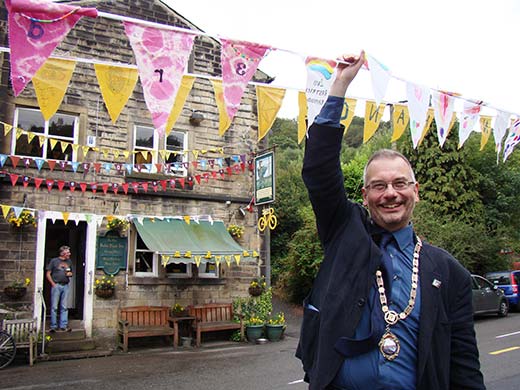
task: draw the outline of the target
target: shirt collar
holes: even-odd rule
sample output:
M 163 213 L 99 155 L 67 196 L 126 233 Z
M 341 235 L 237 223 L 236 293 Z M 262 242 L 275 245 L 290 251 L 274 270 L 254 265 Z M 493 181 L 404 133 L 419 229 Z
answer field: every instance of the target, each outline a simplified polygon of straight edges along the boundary
M 414 244 L 414 236 L 413 227 L 411 223 L 403 228 L 393 232 L 389 232 L 379 226 L 372 221 L 371 232 L 372 235 L 375 239 L 378 244 L 380 237 L 383 233 L 388 233 L 393 235 L 398 245 L 400 250 L 403 251 L 408 246 Z

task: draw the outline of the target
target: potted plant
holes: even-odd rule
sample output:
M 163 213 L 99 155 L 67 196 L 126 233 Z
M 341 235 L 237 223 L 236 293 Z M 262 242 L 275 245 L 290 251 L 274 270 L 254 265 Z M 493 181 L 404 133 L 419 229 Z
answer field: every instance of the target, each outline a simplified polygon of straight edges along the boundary
M 37 225 L 36 220 L 32 212 L 27 210 L 23 210 L 17 218 L 14 211 L 9 212 L 6 219 L 12 228 L 22 228 L 26 226 L 31 226 L 36 227 Z
M 176 303 L 171 308 L 171 316 L 174 317 L 184 317 L 188 316 L 188 310 L 180 304 Z
M 286 327 L 284 313 L 280 312 L 273 316 L 269 319 L 266 325 L 266 336 L 268 340 L 273 341 L 279 341 Z
M 256 278 L 251 281 L 249 286 L 248 291 L 251 296 L 259 296 L 266 291 L 266 283 L 265 278 L 263 275 L 262 277 Z
M 118 218 L 116 217 L 110 216 L 106 218 L 108 219 L 107 226 L 108 231 L 112 231 L 116 232 L 120 235 L 124 235 L 126 232 L 129 226 L 129 221 L 125 219 Z
M 250 316 L 246 321 L 246 336 L 249 342 L 256 342 L 257 339 L 261 338 L 263 331 L 264 326 L 264 322 L 265 321 L 260 318 L 255 316 Z
M 238 239 L 239 239 L 243 236 L 244 232 L 244 228 L 245 227 L 234 224 L 230 224 L 227 229 L 229 233 L 233 238 Z
M 28 278 L 23 279 L 19 280 L 18 279 L 12 282 L 4 288 L 4 291 L 5 295 L 12 299 L 19 299 L 26 295 L 27 287 L 31 282 L 32 281 Z
M 109 298 L 113 296 L 115 289 L 116 283 L 113 275 L 104 275 L 100 278 L 96 278 L 94 287 L 96 296 L 103 298 Z

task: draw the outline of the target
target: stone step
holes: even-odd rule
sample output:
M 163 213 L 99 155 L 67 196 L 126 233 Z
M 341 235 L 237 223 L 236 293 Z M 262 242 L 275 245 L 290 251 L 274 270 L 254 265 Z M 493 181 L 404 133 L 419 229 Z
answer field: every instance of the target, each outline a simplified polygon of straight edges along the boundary
M 89 338 L 82 339 L 56 340 L 54 339 L 46 344 L 46 353 L 53 354 L 61 352 L 68 352 L 85 351 L 94 350 L 96 347 L 93 339 Z
M 58 352 L 48 353 L 41 355 L 37 356 L 37 361 L 54 361 L 67 360 L 88 358 L 103 357 L 112 355 L 112 350 L 97 348 L 92 350 L 80 351 Z
M 82 340 L 86 338 L 86 334 L 84 329 L 78 328 L 74 329 L 73 329 L 69 332 L 55 331 L 57 332 L 50 332 L 50 330 L 47 330 L 46 334 L 50 336 L 53 341 L 72 340 Z

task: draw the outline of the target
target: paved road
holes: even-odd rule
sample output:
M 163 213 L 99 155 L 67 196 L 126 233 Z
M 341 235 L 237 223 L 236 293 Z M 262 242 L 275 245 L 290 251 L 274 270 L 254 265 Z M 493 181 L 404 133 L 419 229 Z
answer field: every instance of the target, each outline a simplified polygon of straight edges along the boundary
M 155 348 L 134 348 L 127 354 L 119 353 L 109 357 L 55 362 L 39 362 L 32 368 L 20 361 L 0 372 L 0 388 L 12 390 L 64 389 L 84 390 L 101 389 L 122 390 L 141 389 L 196 390 L 200 389 L 223 390 L 267 390 L 302 390 L 308 387 L 301 382 L 302 374 L 300 363 L 294 356 L 298 333 L 299 312 L 288 307 L 283 307 L 288 313 L 289 326 L 286 337 L 280 342 L 263 345 L 254 345 L 243 343 L 209 343 L 201 349 L 181 349 L 175 351 L 158 343 Z M 502 319 L 492 317 L 477 319 L 476 328 L 483 370 L 488 388 L 494 390 L 508 390 L 520 388 L 519 362 L 520 358 L 520 313 L 512 313 L 509 317 Z

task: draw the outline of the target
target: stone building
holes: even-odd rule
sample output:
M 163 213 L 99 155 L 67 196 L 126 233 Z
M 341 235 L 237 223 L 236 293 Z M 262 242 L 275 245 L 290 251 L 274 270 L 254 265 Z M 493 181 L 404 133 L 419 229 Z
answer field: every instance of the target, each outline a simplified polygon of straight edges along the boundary
M 233 298 L 247 295 L 247 288 L 251 278 L 259 274 L 261 258 L 252 256 L 253 251 L 261 254 L 262 241 L 256 228 L 257 212 L 244 212 L 253 195 L 253 174 L 250 169 L 251 160 L 262 147 L 257 142 L 256 94 L 253 86 L 249 85 L 242 99 L 240 108 L 225 136 L 219 136 L 219 115 L 210 78 L 221 76 L 220 42 L 202 33 L 196 37 L 187 72 L 197 76 L 179 118 L 167 136 L 161 136 L 154 130 L 139 81 L 115 124 L 111 121 L 100 92 L 93 65 L 97 61 L 112 64 L 135 64 L 135 59 L 121 22 L 104 17 L 84 18 L 80 20 L 52 55 L 78 60 L 72 78 L 57 113 L 48 122 L 42 118 L 32 82 L 15 98 L 9 75 L 10 63 L 9 53 L 5 50 L 0 54 L 0 121 L 13 126 L 13 131 L 0 131 L 0 154 L 7 156 L 0 170 L 0 204 L 36 211 L 37 227 L 12 228 L 4 218 L 0 218 L 0 290 L 19 277 L 32 279 L 26 295 L 16 301 L 0 293 L 2 304 L 30 311 L 41 320 L 43 303 L 50 307 L 49 287 L 45 280 L 45 266 L 63 244 L 71 247 L 74 272 L 68 315 L 83 327 L 88 338 L 111 338 L 115 334 L 118 307 L 140 305 L 185 305 L 215 302 L 230 302 Z M 164 258 L 155 247 L 148 248 L 156 230 L 146 228 L 159 221 L 170 230 L 169 241 L 173 249 L 197 232 L 182 236 L 177 225 L 180 221 L 190 228 L 207 222 L 212 220 L 244 226 L 246 231 L 238 243 L 249 255 L 225 262 L 226 250 L 214 252 L 197 265 L 194 256 L 171 253 Z M 200 31 L 196 26 L 160 1 L 79 1 L 74 4 L 121 16 Z M 107 300 L 94 295 L 95 280 L 106 273 L 100 263 L 107 251 L 99 246 L 101 242 L 114 242 L 122 248 L 115 262 L 121 269 L 111 269 L 117 283 L 115 295 Z M 107 216 L 119 216 L 132 221 L 126 237 L 106 236 Z M 1 47 L 8 48 L 7 11 L 4 2 L 0 5 Z M 271 79 L 258 69 L 253 81 L 267 84 Z M 204 252 L 210 238 L 198 236 L 197 249 Z M 206 223 L 207 235 L 220 234 L 211 223 Z M 166 173 L 158 167 L 170 163 L 176 168 Z M 173 217 L 191 216 L 191 224 Z M 211 161 L 223 161 L 223 166 L 210 166 Z M 164 150 L 181 152 L 177 154 L 164 154 Z

